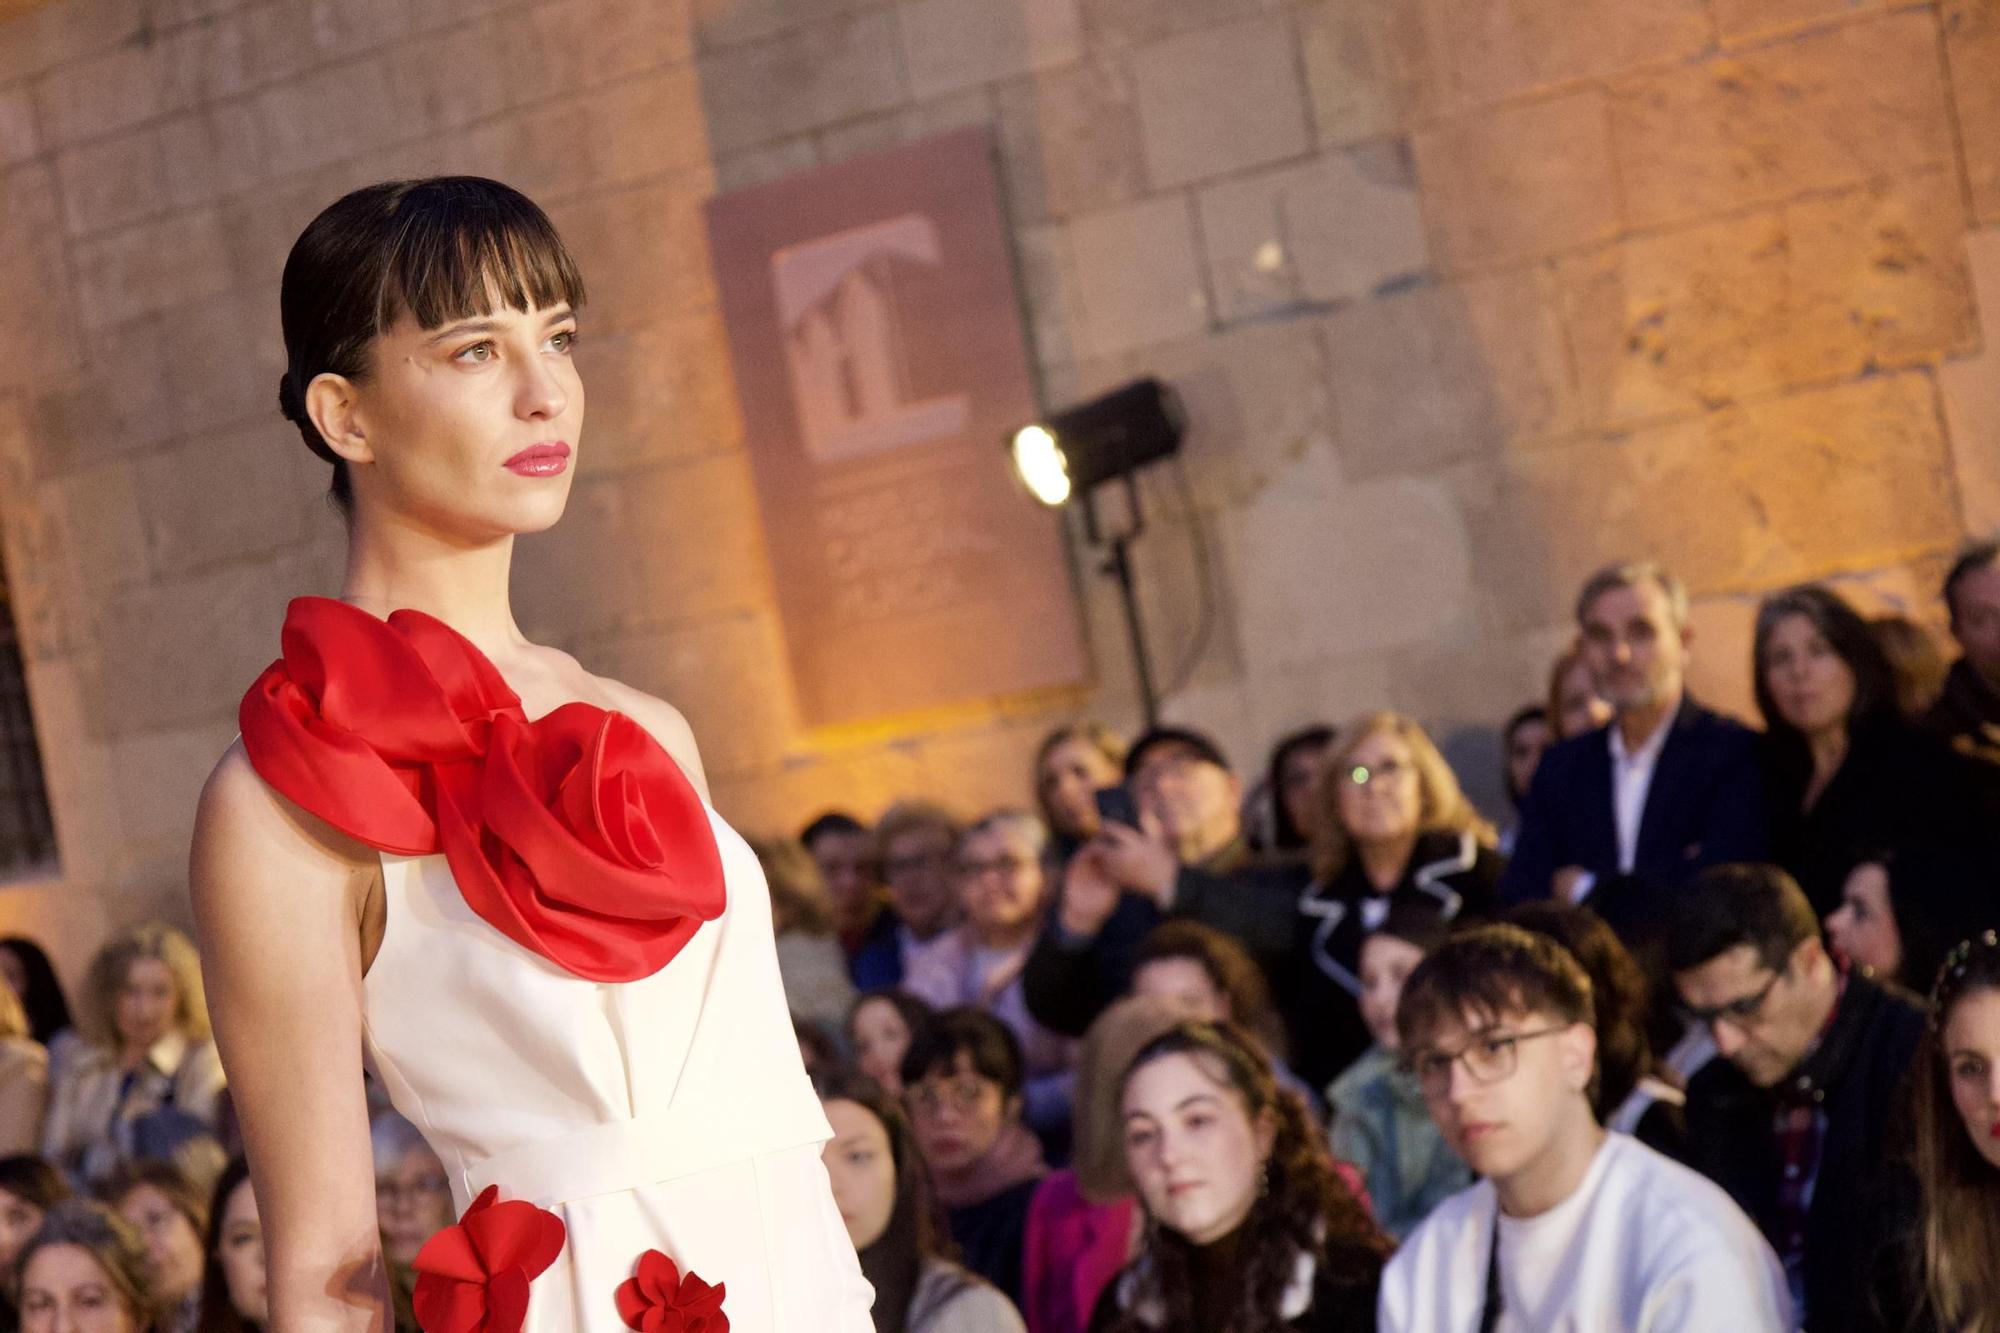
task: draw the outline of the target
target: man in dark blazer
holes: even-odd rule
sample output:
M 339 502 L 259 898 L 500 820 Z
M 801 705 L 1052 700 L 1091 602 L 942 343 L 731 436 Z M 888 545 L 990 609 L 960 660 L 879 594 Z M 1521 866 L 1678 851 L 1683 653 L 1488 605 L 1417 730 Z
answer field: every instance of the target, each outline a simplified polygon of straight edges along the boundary
M 1587 902 L 1628 937 L 1642 924 L 1656 923 L 1671 892 L 1708 865 L 1762 859 L 1769 837 L 1755 733 L 1687 698 L 1684 677 L 1690 639 L 1685 589 L 1670 572 L 1653 562 L 1608 567 L 1588 580 L 1576 604 L 1582 650 L 1600 692 L 1616 710 L 1610 725 L 1556 745 L 1543 756 L 1526 798 L 1515 848 L 1500 890 L 1504 902 L 1551 896 Z

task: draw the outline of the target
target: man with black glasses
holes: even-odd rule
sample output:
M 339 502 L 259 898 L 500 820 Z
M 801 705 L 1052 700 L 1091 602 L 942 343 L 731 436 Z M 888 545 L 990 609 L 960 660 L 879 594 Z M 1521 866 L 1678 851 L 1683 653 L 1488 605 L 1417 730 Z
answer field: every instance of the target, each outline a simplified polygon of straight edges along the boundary
M 1822 943 L 1818 922 L 1800 886 L 1775 865 L 1743 864 L 1714 867 L 1697 877 L 1677 905 L 1667 939 L 1668 964 L 1687 1018 L 1707 1026 L 1721 1054 L 1689 1082 L 1686 1115 L 1691 1164 L 1725 1188 L 1756 1221 L 1778 1253 L 1806 1326 L 1815 1333 L 1851 1328 L 1870 1258 L 1898 1206 L 1892 1167 L 1898 1156 L 1891 1132 L 1925 1020 L 1916 1001 L 1834 961 Z
M 1404 1242 L 1382 1279 L 1378 1326 L 1385 1330 L 1516 1333 L 1538 1330 L 1624 1329 L 1652 1333 L 1770 1333 L 1791 1329 L 1791 1302 L 1776 1258 L 1741 1211 L 1713 1184 L 1624 1134 L 1603 1130 L 1591 1110 L 1596 1051 L 1590 981 L 1574 958 L 1552 940 L 1508 924 L 1464 930 L 1428 956 L 1406 981 L 1396 1015 L 1401 1044 L 1433 1117 L 1449 1144 L 1483 1180 L 1442 1203 Z

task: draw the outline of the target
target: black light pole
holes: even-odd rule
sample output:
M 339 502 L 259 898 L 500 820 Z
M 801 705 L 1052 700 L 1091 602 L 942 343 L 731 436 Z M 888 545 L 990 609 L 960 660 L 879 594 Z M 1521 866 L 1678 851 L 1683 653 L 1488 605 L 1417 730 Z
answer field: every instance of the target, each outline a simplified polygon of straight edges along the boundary
M 1137 592 L 1130 552 L 1131 543 L 1144 532 L 1144 521 L 1135 474 L 1127 472 L 1124 476 L 1131 516 L 1130 526 L 1110 536 L 1108 554 L 1098 566 L 1100 572 L 1110 576 L 1116 583 L 1120 596 L 1138 682 L 1144 729 L 1151 731 L 1158 723 L 1157 696 Z M 1094 501 L 1087 493 L 1082 499 L 1086 539 L 1094 546 L 1102 543 Z

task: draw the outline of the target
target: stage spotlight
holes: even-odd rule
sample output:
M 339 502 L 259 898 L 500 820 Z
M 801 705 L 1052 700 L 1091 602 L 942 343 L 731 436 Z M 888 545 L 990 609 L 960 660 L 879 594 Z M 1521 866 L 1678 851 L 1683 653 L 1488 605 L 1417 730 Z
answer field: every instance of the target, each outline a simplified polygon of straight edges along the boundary
M 1172 388 L 1147 377 L 1098 398 L 1070 408 L 1014 433 L 1009 445 L 1016 474 L 1033 495 L 1045 505 L 1059 506 L 1107 481 L 1130 477 L 1138 468 L 1176 452 L 1186 427 L 1181 405 Z

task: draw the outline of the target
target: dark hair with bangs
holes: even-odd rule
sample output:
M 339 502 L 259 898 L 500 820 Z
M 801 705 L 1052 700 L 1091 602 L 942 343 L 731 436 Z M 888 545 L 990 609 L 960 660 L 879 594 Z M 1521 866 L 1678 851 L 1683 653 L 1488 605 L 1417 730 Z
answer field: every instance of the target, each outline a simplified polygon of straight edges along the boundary
M 281 285 L 281 312 L 288 367 L 279 384 L 279 406 L 315 454 L 333 465 L 331 497 L 349 515 L 354 494 L 345 462 L 330 447 L 306 412 L 305 389 L 322 373 L 360 380 L 370 371 L 369 344 L 407 313 L 424 330 L 492 312 L 495 299 L 516 310 L 583 305 L 586 291 L 574 261 L 545 213 L 522 193 L 488 178 L 457 176 L 380 183 L 353 191 L 326 208 L 303 230 L 287 258 Z
M 1497 1019 L 1510 1014 L 1545 1014 L 1564 1022 L 1596 1026 L 1591 980 L 1579 962 L 1554 939 L 1510 924 L 1488 924 L 1459 930 L 1426 957 L 1404 983 L 1395 1018 L 1404 1048 L 1412 1049 L 1444 1022 L 1462 1022 L 1467 1013 Z
M 1025 1083 L 1024 1060 L 1017 1037 L 998 1018 L 975 1006 L 961 1006 L 942 1012 L 924 1033 L 915 1033 L 899 1071 L 905 1086 L 914 1085 L 934 1073 L 952 1074 L 960 1053 L 966 1054 L 975 1073 L 999 1085 L 1005 1099 L 1020 1097 Z
M 1751 947 L 1765 968 L 1783 972 L 1799 944 L 1822 933 L 1819 921 L 1799 883 L 1781 867 L 1766 863 L 1729 863 L 1705 868 L 1677 895 L 1667 922 L 1666 963 L 1672 973 L 1695 969 L 1742 945 Z

